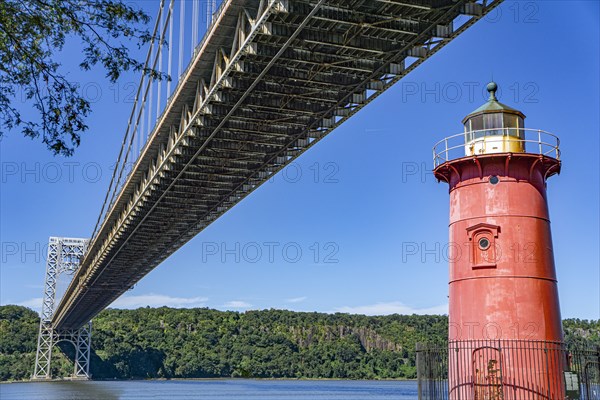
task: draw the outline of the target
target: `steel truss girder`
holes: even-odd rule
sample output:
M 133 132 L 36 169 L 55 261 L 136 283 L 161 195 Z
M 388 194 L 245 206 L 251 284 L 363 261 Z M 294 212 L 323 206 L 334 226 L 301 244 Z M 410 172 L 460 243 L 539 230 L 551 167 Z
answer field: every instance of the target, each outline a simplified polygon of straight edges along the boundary
M 53 347 L 61 341 L 69 342 L 75 347 L 74 364 L 74 371 L 71 378 L 78 379 L 89 379 L 90 354 L 91 346 L 91 321 L 76 329 L 55 329 L 51 321 L 55 309 L 56 287 L 59 277 L 64 273 L 71 275 L 78 269 L 88 243 L 89 239 L 50 237 L 48 249 L 43 299 L 34 371 L 31 379 L 38 380 L 47 380 L 52 379 L 51 363 L 52 359 Z

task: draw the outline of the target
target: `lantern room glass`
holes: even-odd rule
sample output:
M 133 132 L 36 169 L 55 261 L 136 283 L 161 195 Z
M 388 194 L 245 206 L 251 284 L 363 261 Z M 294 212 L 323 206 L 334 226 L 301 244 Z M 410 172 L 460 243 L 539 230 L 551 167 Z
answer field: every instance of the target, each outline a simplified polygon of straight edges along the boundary
M 483 113 L 469 118 L 465 123 L 466 143 L 487 136 L 509 136 L 520 139 L 524 139 L 524 122 L 522 117 L 516 114 L 504 112 L 499 112 L 495 113 Z

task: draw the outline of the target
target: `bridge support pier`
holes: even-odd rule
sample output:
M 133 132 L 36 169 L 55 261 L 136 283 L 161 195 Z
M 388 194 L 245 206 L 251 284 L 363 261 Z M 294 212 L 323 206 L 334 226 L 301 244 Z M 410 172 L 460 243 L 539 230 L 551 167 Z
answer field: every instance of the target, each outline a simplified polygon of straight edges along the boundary
M 50 323 L 41 322 L 36 357 L 36 361 L 34 373 L 31 379 L 38 380 L 52 380 L 51 363 L 53 347 L 60 342 L 64 341 L 72 343 L 75 349 L 74 358 L 74 370 L 71 379 L 90 379 L 89 369 L 90 365 L 91 339 L 91 321 L 82 327 L 76 330 L 54 330 Z
M 31 379 L 38 380 L 47 380 L 52 379 L 51 363 L 53 347 L 62 341 L 70 342 L 74 347 L 74 371 L 71 379 L 90 379 L 89 372 L 91 344 L 91 321 L 78 329 L 72 330 L 56 330 L 52 324 L 52 317 L 54 313 L 56 296 L 57 282 L 61 274 L 65 273 L 72 275 L 77 269 L 84 254 L 88 241 L 87 239 L 51 237 L 49 241 L 45 282 L 44 289 L 42 311 L 40 318 L 40 325 L 34 373 Z

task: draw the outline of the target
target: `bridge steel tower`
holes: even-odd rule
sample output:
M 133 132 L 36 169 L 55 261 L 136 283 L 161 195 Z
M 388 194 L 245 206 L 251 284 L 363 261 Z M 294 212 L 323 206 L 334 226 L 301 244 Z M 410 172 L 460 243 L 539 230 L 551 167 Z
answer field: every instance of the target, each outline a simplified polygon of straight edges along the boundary
M 49 241 L 45 282 L 36 356 L 35 367 L 32 379 L 37 380 L 45 380 L 52 379 L 51 366 L 53 347 L 61 341 L 66 341 L 72 343 L 75 349 L 73 379 L 89 379 L 90 354 L 91 344 L 91 321 L 77 329 L 55 329 L 51 321 L 55 308 L 57 283 L 61 274 L 65 273 L 71 275 L 78 269 L 88 243 L 89 239 L 73 238 L 50 237 Z
M 448 375 L 449 399 L 499 400 L 542 399 L 564 400 L 563 372 L 566 362 L 546 191 L 546 179 L 560 172 L 559 138 L 547 132 L 525 128 L 523 113 L 499 102 L 496 97 L 497 85 L 493 82 L 488 85 L 489 101 L 463 119 L 464 133 L 441 140 L 434 148 L 434 174 L 439 180 L 447 182 L 450 188 L 449 324 Z

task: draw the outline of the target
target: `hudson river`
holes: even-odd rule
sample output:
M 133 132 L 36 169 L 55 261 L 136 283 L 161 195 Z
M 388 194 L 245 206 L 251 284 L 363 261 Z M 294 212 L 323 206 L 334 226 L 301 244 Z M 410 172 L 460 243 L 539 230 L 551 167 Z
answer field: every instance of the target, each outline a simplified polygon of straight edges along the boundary
M 388 400 L 417 400 L 417 384 L 413 381 L 315 381 L 225 380 L 183 381 L 147 381 L 83 382 L 17 383 L 0 385 L 0 399 L 5 400 L 100 400 L 161 399 L 170 400 L 187 399 L 210 400 L 243 400 L 247 399 L 288 400 Z

